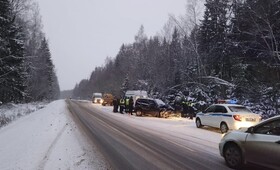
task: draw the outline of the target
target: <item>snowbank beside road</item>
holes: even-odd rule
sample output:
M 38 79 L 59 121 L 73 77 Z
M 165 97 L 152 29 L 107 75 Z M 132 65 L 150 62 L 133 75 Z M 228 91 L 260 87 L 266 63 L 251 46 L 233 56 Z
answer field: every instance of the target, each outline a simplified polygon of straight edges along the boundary
M 0 128 L 5 125 L 21 117 L 29 114 L 45 107 L 48 104 L 45 102 L 33 102 L 35 103 L 20 104 L 16 104 L 10 103 L 2 105 L 0 105 Z
M 107 169 L 107 165 L 92 143 L 81 133 L 72 120 L 66 106 L 65 101 L 61 100 L 50 103 L 44 108 L 20 119 L 1 129 L 0 130 L 0 169 L 3 170 L 17 169 L 36 170 L 46 169 L 47 170 L 59 169 L 63 170 L 73 169 L 77 170 L 82 169 Z

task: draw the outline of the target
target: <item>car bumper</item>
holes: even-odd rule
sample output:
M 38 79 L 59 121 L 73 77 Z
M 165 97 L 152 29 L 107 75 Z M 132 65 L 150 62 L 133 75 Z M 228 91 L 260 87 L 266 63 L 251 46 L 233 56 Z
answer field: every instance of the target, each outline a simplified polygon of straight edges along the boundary
M 219 151 L 221 156 L 223 157 L 223 149 L 225 142 L 223 141 L 222 140 L 219 144 Z

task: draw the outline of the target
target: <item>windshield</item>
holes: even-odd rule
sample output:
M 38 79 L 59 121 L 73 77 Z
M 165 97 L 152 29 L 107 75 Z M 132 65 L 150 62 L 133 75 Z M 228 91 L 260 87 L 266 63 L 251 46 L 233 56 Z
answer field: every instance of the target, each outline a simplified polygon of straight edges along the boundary
M 160 106 L 162 106 L 166 105 L 163 101 L 159 99 L 155 99 L 156 103 Z
M 245 107 L 241 106 L 229 106 L 228 108 L 233 112 L 239 112 L 248 113 L 252 113 L 252 111 Z

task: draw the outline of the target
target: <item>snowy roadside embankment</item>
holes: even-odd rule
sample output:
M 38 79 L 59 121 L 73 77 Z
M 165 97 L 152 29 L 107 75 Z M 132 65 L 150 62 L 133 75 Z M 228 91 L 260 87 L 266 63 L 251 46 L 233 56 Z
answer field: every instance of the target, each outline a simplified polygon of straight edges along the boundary
M 21 117 L 29 114 L 43 108 L 47 105 L 47 102 L 32 102 L 34 103 L 20 104 L 16 104 L 10 103 L 2 105 L 0 105 L 0 128 L 5 125 Z
M 65 103 L 62 99 L 51 103 L 44 108 L 15 121 L 0 130 L 0 163 L 0 170 L 18 169 L 35 170 L 47 169 L 46 170 L 60 169 L 64 170 L 73 169 L 107 169 L 107 165 L 102 156 L 97 152 L 97 148 L 90 142 L 86 136 L 79 131 L 72 119 Z

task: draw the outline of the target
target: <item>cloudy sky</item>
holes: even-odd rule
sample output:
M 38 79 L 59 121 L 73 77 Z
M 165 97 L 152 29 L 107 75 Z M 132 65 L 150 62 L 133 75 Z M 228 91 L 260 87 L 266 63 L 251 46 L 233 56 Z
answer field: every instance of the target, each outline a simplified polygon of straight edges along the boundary
M 49 41 L 53 60 L 56 68 L 61 90 L 73 89 L 76 83 L 83 79 L 88 78 L 96 66 L 102 66 L 106 57 L 115 57 L 120 47 L 124 43 L 132 43 L 137 32 L 142 24 L 144 26 L 145 32 L 149 37 L 154 35 L 162 29 L 168 18 L 168 14 L 183 15 L 185 11 L 186 0 L 38 0 L 40 7 L 44 27 L 44 31 Z

